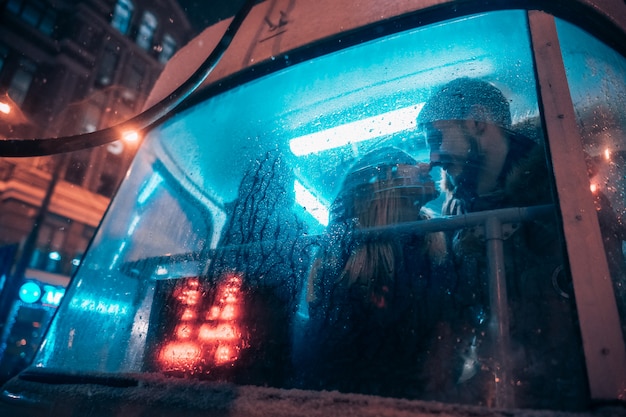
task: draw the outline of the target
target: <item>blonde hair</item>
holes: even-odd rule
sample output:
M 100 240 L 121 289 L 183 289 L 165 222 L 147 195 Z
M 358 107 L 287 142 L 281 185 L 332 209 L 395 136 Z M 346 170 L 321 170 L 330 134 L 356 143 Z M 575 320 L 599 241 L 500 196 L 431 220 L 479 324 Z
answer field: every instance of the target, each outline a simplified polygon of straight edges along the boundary
M 351 253 L 341 274 L 338 279 L 348 285 L 359 284 L 371 290 L 380 291 L 385 287 L 390 288 L 393 284 L 393 277 L 396 271 L 399 252 L 402 252 L 402 245 L 388 239 L 382 240 L 366 240 L 358 245 L 355 251 Z M 397 188 L 384 189 L 385 182 L 377 182 L 368 185 L 372 188 L 370 197 L 356 198 L 353 203 L 358 222 L 356 227 L 363 229 L 394 224 L 419 219 L 419 207 L 414 207 L 411 202 L 402 196 L 402 190 Z M 375 284 L 377 288 L 371 288 Z
M 402 269 L 407 267 L 405 252 L 410 249 L 418 252 L 408 254 L 428 262 L 425 255 L 431 252 L 445 252 L 444 235 L 434 234 L 415 240 L 407 248 L 407 241 L 396 236 L 385 235 L 370 236 L 358 233 L 364 230 L 420 220 L 428 217 L 421 210 L 423 204 L 436 196 L 435 186 L 428 174 L 428 167 L 424 168 L 406 153 L 394 148 L 385 148 L 370 153 L 355 165 L 348 174 L 331 210 L 331 227 L 329 233 L 329 240 L 313 264 L 309 276 L 308 301 L 315 301 L 315 283 L 323 280 L 334 288 L 351 288 L 381 308 L 386 302 L 385 294 L 393 292 L 398 273 L 403 273 Z

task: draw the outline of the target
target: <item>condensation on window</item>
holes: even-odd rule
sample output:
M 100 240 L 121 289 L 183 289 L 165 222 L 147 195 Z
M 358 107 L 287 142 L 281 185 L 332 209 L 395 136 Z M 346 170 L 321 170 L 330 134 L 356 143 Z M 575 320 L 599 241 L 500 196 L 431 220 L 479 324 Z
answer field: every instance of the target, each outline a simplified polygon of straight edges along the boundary
M 291 388 L 318 389 L 507 407 L 576 408 L 587 399 L 580 340 L 576 338 L 575 312 L 561 253 L 554 201 L 542 191 L 550 189 L 525 12 L 515 11 L 479 15 L 399 33 L 303 62 L 213 96 L 172 117 L 148 134 L 76 275 L 35 363 L 38 367 L 69 368 L 74 372 L 157 372 L 174 376 Z M 515 167 L 527 181 L 505 191 L 503 181 L 495 181 L 499 188 L 457 211 L 441 210 L 446 192 L 438 185 L 444 177 L 440 167 L 431 170 L 429 145 L 417 121 L 427 101 L 448 82 L 460 78 L 479 80 L 502 93 L 507 113 L 496 131 L 515 143 L 515 151 L 535 150 L 536 165 Z M 486 221 L 498 221 L 507 292 L 498 293 L 508 307 L 497 309 L 489 294 L 493 283 L 487 272 L 492 258 Z
M 557 19 L 557 28 L 570 91 L 576 114 L 586 157 L 591 190 L 597 212 L 607 258 L 613 282 L 624 335 L 626 341 L 626 166 L 626 83 L 626 59 L 604 44 L 578 28 L 568 23 Z

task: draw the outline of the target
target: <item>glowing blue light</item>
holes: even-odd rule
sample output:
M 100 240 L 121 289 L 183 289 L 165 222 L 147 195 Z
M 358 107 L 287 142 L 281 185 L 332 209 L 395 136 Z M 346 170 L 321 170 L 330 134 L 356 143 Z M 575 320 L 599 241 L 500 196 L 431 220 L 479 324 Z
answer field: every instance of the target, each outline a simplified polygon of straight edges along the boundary
M 55 306 L 59 305 L 65 293 L 65 289 L 54 287 L 55 286 L 44 285 L 43 289 L 44 291 L 44 295 L 42 298 L 43 303 Z
M 154 193 L 163 180 L 163 178 L 157 173 L 153 173 L 153 174 L 139 193 L 137 200 L 138 203 L 141 204 L 145 203 Z
M 59 252 L 55 251 L 53 251 L 48 254 L 49 259 L 57 261 L 61 260 L 61 256 Z
M 40 287 L 35 282 L 29 281 L 21 285 L 19 292 L 19 298 L 25 303 L 33 303 L 37 302 L 40 298 L 42 293 Z
M 299 156 L 315 153 L 351 144 L 364 141 L 391 134 L 415 128 L 415 122 L 418 114 L 425 103 L 419 103 L 419 104 L 385 113 L 372 117 L 349 123 L 321 131 L 295 138 L 290 141 L 290 149 L 294 155 Z
M 301 206 L 322 225 L 327 226 L 329 219 L 329 209 L 305 187 L 298 180 L 294 181 L 295 200 Z
M 140 220 L 140 216 L 139 215 L 135 215 L 132 220 L 128 230 L 127 235 L 130 236 L 133 234 L 136 229 L 137 225 L 138 225 Z
M 124 250 L 127 243 L 126 241 L 122 241 L 118 249 L 115 254 L 109 267 L 109 270 L 113 270 L 115 267 L 118 261 Z
M 88 298 L 82 299 L 72 298 L 70 304 L 71 307 L 77 309 L 87 312 L 111 315 L 125 315 L 129 313 L 130 309 L 129 304 L 122 302 L 118 302 L 106 299 L 99 299 L 97 300 Z

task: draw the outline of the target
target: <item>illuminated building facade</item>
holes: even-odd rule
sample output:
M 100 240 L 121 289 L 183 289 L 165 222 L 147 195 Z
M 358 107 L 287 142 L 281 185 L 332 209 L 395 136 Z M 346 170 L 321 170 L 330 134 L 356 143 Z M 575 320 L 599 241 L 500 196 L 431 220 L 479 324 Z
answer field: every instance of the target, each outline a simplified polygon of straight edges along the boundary
M 193 30 L 181 7 L 173 0 L 60 0 L 7 0 L 0 7 L 0 138 L 47 138 L 84 133 L 115 125 L 139 113 L 148 94 L 166 62 L 194 35 Z M 122 179 L 135 151 L 135 142 L 120 140 L 109 145 L 58 156 L 27 158 L 2 158 L 0 162 L 0 245 L 2 249 L 2 275 L 0 279 L 0 379 L 4 379 L 32 355 L 52 313 L 55 309 L 112 196 Z

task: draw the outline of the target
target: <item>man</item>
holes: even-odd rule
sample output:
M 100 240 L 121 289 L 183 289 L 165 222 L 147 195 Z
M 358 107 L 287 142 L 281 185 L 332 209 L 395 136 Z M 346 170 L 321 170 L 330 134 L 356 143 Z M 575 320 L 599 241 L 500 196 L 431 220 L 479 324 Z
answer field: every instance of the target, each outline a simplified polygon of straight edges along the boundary
M 574 316 L 573 296 L 565 292 L 562 251 L 556 218 L 504 226 L 502 242 L 503 259 L 499 265 L 506 278 L 507 301 L 510 312 L 510 326 L 504 330 L 510 343 L 505 354 L 495 354 L 501 347 L 501 341 L 494 338 L 495 329 L 499 324 L 490 304 L 489 264 L 494 265 L 487 255 L 483 227 L 459 229 L 448 236 L 452 281 L 457 283 L 449 289 L 453 299 L 446 309 L 437 344 L 432 348 L 433 392 L 441 394 L 441 399 L 453 397 L 462 402 L 499 404 L 502 393 L 516 397 L 509 406 L 553 407 L 565 402 L 574 407 L 585 397 L 583 361 Z M 440 214 L 454 215 L 505 208 L 548 204 L 553 201 L 545 153 L 541 145 L 512 127 L 509 103 L 500 90 L 485 81 L 461 77 L 446 84 L 431 97 L 420 112 L 417 122 L 425 133 L 430 149 L 431 166 L 440 166 L 444 174 L 440 185 L 447 195 Z M 496 388 L 494 382 L 504 376 L 505 391 Z M 523 130 L 540 132 L 532 123 Z M 438 382 L 435 375 L 445 375 Z
M 521 188 L 534 187 L 530 202 L 535 204 L 549 202 L 550 192 L 546 166 L 542 150 L 534 141 L 511 130 L 511 118 L 508 100 L 496 87 L 486 82 L 469 78 L 459 78 L 447 84 L 429 99 L 419 114 L 418 125 L 424 129 L 431 151 L 430 156 L 432 166 L 440 166 L 445 173 L 442 185 L 448 195 L 442 215 L 458 214 L 486 209 L 500 208 L 521 203 L 520 195 L 513 195 Z M 520 172 L 520 165 L 532 164 L 535 170 Z

